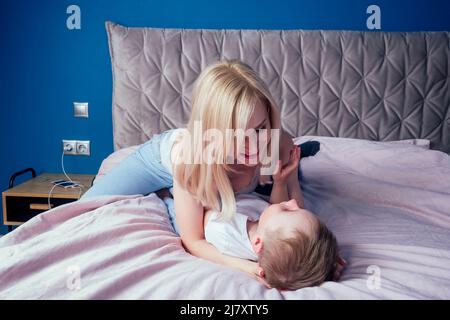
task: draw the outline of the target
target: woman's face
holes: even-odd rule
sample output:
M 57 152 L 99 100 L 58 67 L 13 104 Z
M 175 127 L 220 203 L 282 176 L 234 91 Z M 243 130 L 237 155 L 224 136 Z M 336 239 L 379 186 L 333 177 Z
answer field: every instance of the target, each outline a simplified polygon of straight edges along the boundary
M 260 99 L 257 99 L 253 112 L 247 124 L 246 130 L 249 132 L 254 131 L 254 138 L 250 138 L 247 134 L 245 137 L 245 144 L 240 146 L 239 149 L 240 158 L 245 160 L 245 166 L 256 166 L 259 162 L 259 155 L 266 151 L 267 147 L 270 142 L 270 132 L 271 126 L 268 108 Z

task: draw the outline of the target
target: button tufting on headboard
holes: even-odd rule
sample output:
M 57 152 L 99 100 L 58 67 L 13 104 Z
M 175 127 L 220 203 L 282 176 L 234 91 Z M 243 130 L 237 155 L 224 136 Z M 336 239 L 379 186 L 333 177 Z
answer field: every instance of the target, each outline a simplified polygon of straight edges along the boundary
M 116 150 L 145 142 L 154 134 L 170 128 L 185 126 L 189 118 L 191 94 L 195 80 L 204 67 L 222 58 L 240 59 L 251 66 L 267 84 L 275 100 L 279 103 L 284 128 L 293 136 L 306 135 L 318 135 L 381 140 L 393 140 L 417 138 L 430 139 L 432 148 L 450 153 L 450 32 L 422 32 L 400 33 L 340 31 L 272 30 L 234 30 L 130 28 L 107 22 L 106 27 L 108 33 L 113 74 L 113 105 L 114 145 Z

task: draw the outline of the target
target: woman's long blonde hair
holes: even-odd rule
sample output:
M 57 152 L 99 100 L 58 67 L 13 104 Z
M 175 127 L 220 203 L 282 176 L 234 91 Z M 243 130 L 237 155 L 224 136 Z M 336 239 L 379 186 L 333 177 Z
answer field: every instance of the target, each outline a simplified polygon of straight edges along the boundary
M 238 60 L 223 60 L 212 64 L 203 70 L 196 81 L 193 93 L 191 117 L 187 127 L 190 136 L 194 137 L 195 126 L 201 125 L 202 132 L 211 129 L 219 130 L 225 138 L 227 129 L 245 129 L 253 111 L 257 98 L 268 107 L 271 129 L 280 128 L 280 118 L 278 108 L 270 94 L 268 88 L 255 72 L 246 64 Z M 196 162 L 192 150 L 201 146 L 184 139 L 181 144 L 181 155 L 189 158 L 174 166 L 174 177 L 179 185 L 190 193 L 205 206 L 217 211 L 224 220 L 232 217 L 236 208 L 234 192 L 227 174 L 231 169 L 226 160 L 226 152 L 217 152 L 214 156 L 218 161 L 214 163 Z M 201 147 L 206 148 L 204 140 Z

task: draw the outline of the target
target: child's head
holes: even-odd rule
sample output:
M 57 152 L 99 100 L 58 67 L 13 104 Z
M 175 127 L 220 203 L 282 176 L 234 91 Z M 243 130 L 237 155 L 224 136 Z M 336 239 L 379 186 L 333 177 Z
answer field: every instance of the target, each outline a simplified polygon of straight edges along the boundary
M 254 249 L 259 258 L 259 263 L 264 272 L 266 281 L 269 285 L 280 289 L 295 290 L 305 287 L 319 285 L 326 280 L 331 280 L 336 268 L 336 263 L 338 259 L 338 247 L 336 239 L 330 230 L 317 218 L 311 212 L 299 208 L 295 200 L 269 206 L 261 215 L 258 226 L 257 235 L 253 244 Z

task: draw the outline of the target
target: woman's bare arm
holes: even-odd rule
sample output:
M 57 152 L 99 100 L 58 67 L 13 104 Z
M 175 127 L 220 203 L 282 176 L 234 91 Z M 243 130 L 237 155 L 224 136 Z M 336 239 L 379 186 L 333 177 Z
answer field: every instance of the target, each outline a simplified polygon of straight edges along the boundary
M 239 269 L 256 277 L 259 271 L 257 263 L 248 260 L 227 256 L 222 254 L 212 245 L 205 240 L 204 231 L 204 209 L 202 205 L 199 201 L 195 200 L 193 196 L 185 190 L 180 187 L 174 179 L 174 186 L 173 191 L 176 216 L 176 221 L 179 228 L 181 240 L 186 251 L 195 256 L 201 258 L 223 265 Z

